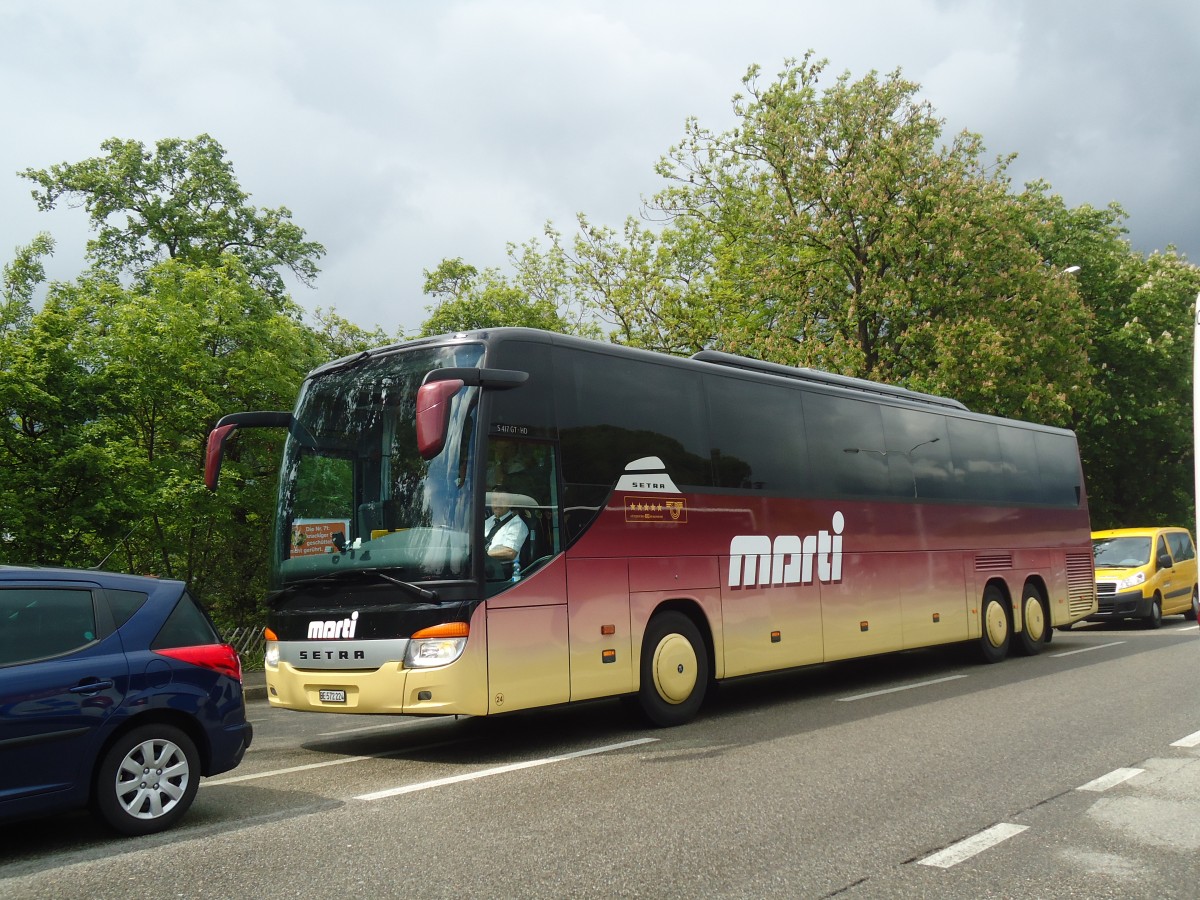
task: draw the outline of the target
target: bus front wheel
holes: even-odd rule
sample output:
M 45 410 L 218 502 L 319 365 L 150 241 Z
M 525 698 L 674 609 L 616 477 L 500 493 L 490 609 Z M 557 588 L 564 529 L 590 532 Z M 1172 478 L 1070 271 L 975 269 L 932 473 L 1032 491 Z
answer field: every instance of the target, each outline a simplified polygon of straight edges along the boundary
M 680 612 L 668 611 L 654 616 L 647 627 L 642 644 L 641 671 L 638 705 L 642 714 L 653 726 L 668 727 L 683 724 L 695 716 L 703 701 L 709 678 L 709 662 L 706 648 L 698 627 L 690 618 Z
M 1000 662 L 1007 656 L 1012 634 L 1012 626 L 1008 608 L 1008 602 L 1003 592 L 994 585 L 989 585 L 984 592 L 982 600 L 982 632 L 978 645 L 984 661 L 988 663 Z

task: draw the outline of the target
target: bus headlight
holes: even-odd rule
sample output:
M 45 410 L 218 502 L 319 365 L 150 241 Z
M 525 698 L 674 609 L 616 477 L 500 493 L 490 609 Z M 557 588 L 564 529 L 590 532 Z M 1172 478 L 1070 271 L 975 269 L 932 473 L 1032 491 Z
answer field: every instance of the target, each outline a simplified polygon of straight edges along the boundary
M 1140 585 L 1144 583 L 1146 579 L 1144 571 L 1140 571 L 1116 582 L 1115 589 L 1118 593 Z
M 270 628 L 264 628 L 265 647 L 264 664 L 266 668 L 275 669 L 278 667 L 280 657 L 278 644 L 276 636 Z
M 465 648 L 469 632 L 469 626 L 464 622 L 454 622 L 423 629 L 413 634 L 408 643 L 405 655 L 404 666 L 408 668 L 443 666 L 453 662 L 459 658 Z

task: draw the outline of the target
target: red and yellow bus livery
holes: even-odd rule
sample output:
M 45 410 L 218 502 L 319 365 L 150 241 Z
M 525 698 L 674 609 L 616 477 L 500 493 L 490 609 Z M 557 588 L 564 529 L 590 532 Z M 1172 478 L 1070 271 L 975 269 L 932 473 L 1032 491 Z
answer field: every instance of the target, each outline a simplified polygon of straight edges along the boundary
M 297 710 L 425 715 L 483 715 L 631 694 L 650 723 L 672 726 L 694 716 L 711 682 L 743 675 L 932 645 L 974 641 L 986 662 L 1039 651 L 1053 631 L 1096 612 L 1088 511 L 1077 445 L 1069 431 L 973 413 L 955 401 L 869 382 L 707 351 L 683 359 L 525 329 L 496 329 L 398 344 L 337 361 L 309 373 L 292 413 L 239 413 L 221 420 L 210 439 L 207 479 L 214 488 L 224 442 L 238 427 L 287 427 L 275 528 L 266 671 L 270 703 Z

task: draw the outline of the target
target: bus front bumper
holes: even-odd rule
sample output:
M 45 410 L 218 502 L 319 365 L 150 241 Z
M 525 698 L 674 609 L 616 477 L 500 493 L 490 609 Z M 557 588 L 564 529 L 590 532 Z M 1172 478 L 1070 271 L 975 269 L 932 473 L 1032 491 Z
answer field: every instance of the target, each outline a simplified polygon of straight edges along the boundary
M 487 713 L 487 674 L 485 668 L 475 665 L 467 654 L 453 663 L 438 667 L 405 669 L 400 662 L 388 663 L 375 670 L 316 670 L 298 669 L 282 660 L 277 667 L 266 669 L 267 697 L 272 706 L 303 711 L 350 714 L 458 715 L 483 715 Z

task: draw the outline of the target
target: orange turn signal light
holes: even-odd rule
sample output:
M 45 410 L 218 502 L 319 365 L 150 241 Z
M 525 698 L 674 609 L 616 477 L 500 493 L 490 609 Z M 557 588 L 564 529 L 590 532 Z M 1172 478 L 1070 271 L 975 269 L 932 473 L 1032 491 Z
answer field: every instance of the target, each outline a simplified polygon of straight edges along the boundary
M 268 627 L 263 629 L 263 634 L 264 638 L 268 641 L 277 641 L 278 639 L 276 635 L 273 630 Z
M 468 637 L 469 633 L 469 625 L 465 622 L 450 622 L 422 629 L 412 635 L 412 639 L 460 638 Z

